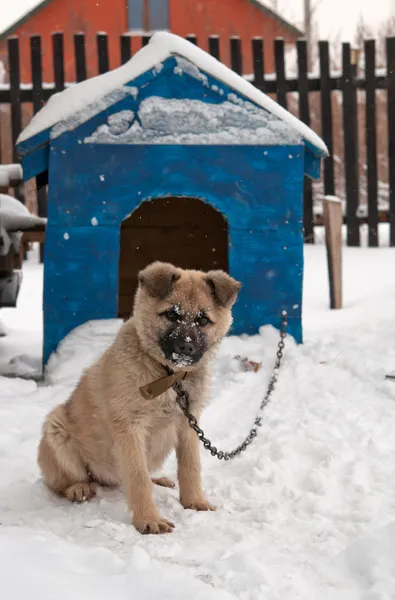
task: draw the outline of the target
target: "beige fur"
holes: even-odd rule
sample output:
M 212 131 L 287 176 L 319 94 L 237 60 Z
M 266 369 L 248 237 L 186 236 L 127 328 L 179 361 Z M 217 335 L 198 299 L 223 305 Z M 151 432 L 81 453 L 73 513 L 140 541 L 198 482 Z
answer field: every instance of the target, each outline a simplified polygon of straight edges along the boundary
M 45 482 L 49 488 L 73 501 L 87 500 L 95 495 L 97 484 L 105 486 L 123 485 L 135 527 L 142 533 L 159 533 L 170 532 L 174 525 L 160 515 L 153 501 L 152 482 L 169 488 L 173 483 L 165 478 L 151 480 L 150 473 L 159 469 L 170 452 L 176 450 L 181 504 L 185 507 L 200 510 L 215 510 L 204 495 L 201 484 L 199 442 L 176 404 L 175 392 L 171 389 L 153 400 L 144 400 L 138 388 L 166 375 L 162 366 L 189 371 L 183 385 L 190 395 L 192 412 L 199 419 L 206 402 L 209 382 L 209 364 L 214 351 L 231 325 L 231 309 L 241 285 L 220 270 L 208 273 L 181 270 L 167 263 L 153 263 L 140 274 L 140 282 L 135 300 L 134 315 L 121 328 L 114 342 L 94 365 L 84 373 L 78 385 L 66 403 L 55 408 L 46 419 L 39 448 L 38 460 Z M 178 336 L 190 332 L 205 343 L 203 356 L 194 364 L 181 366 L 166 358 L 158 340 L 165 335 L 171 345 L 172 334 L 166 335 L 171 325 Z M 161 314 L 175 306 L 181 307 L 182 321 L 172 325 L 167 318 L 175 316 L 173 312 Z M 201 310 L 213 321 L 203 327 L 204 321 L 194 321 Z

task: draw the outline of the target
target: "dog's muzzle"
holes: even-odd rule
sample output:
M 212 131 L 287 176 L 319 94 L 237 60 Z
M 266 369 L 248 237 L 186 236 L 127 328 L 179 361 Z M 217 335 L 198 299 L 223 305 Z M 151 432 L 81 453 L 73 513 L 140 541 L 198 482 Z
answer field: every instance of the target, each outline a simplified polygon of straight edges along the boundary
M 207 345 L 205 335 L 196 327 L 185 329 L 181 327 L 169 329 L 160 339 L 159 343 L 166 360 L 178 366 L 191 366 L 199 362 L 207 349 Z

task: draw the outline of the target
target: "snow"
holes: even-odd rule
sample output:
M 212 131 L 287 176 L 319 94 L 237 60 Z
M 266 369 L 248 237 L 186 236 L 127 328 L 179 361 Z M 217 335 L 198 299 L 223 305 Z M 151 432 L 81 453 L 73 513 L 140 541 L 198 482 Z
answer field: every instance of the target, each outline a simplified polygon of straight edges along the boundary
M 218 506 L 215 514 L 184 511 L 177 501 L 177 491 L 155 487 L 155 499 L 163 515 L 176 522 L 176 530 L 169 536 L 140 536 L 132 527 L 122 491 L 102 490 L 94 501 L 76 507 L 53 495 L 41 483 L 36 462 L 36 451 L 42 420 L 51 407 L 66 399 L 83 369 L 110 344 L 122 322 L 116 320 L 91 322 L 72 332 L 49 362 L 46 385 L 14 378 L 0 378 L 0 516 L 0 577 L 3 595 L 14 600 L 82 597 L 88 600 L 139 598 L 240 600 L 389 600 L 394 598 L 395 482 L 393 468 L 395 457 L 395 384 L 383 378 L 395 365 L 395 289 L 394 248 L 344 248 L 344 310 L 330 311 L 325 244 L 305 247 L 304 327 L 306 344 L 297 347 L 289 338 L 273 401 L 266 407 L 259 436 L 242 456 L 229 463 L 218 462 L 202 449 L 203 481 L 210 500 Z M 203 415 L 202 427 L 220 448 L 231 449 L 247 434 L 267 385 L 275 356 L 279 333 L 265 326 L 260 335 L 226 339 L 215 362 L 211 404 Z M 0 311 L 8 336 L 0 339 L 0 353 L 4 366 L 12 356 L 31 356 L 33 366 L 41 352 L 41 326 L 42 270 L 35 253 L 26 264 L 18 308 Z M 243 370 L 237 355 L 263 365 L 258 372 Z M 161 473 L 175 478 L 177 464 L 172 456 Z
M 7 165 L 0 165 L 0 187 L 8 187 L 11 181 L 23 180 L 23 175 L 22 168 L 20 164 L 9 164 Z
M 41 4 L 42 4 L 43 0 L 13 0 L 13 2 L 0 1 L 0 35 L 1 35 L 32 10 Z
M 136 88 L 127 86 L 123 86 L 118 89 L 116 89 L 92 102 L 78 109 L 77 113 L 72 113 L 69 117 L 54 124 L 51 134 L 51 138 L 54 139 L 67 131 L 73 130 L 93 116 L 93 115 L 105 110 L 113 104 L 118 102 L 130 95 L 134 97 L 136 92 Z M 49 100 L 43 111 L 48 107 L 48 111 L 52 110 L 56 111 L 56 96 L 59 94 L 54 94 Z M 30 126 L 34 127 L 35 115 L 27 127 L 22 133 L 21 136 L 25 135 L 26 130 L 29 130 Z M 27 132 L 25 139 L 26 139 L 36 134 Z M 75 88 L 72 87 L 61 94 L 70 91 Z M 23 141 L 21 137 L 18 142 Z M 53 107 L 51 106 L 55 102 Z
M 46 219 L 41 218 L 34 215 L 20 202 L 13 197 L 5 194 L 0 194 L 0 238 L 1 242 L 0 249 L 0 255 L 7 255 L 12 244 L 15 251 L 19 251 L 20 240 L 21 236 L 18 230 L 32 227 L 35 225 L 46 223 Z
M 113 94 L 122 92 L 127 84 L 148 70 L 154 68 L 172 55 L 177 56 L 178 67 L 182 72 L 186 69 L 192 70 L 196 76 L 205 78 L 207 74 L 225 84 L 287 124 L 301 136 L 324 153 L 328 153 L 325 143 L 308 127 L 284 109 L 269 97 L 224 65 L 195 45 L 180 37 L 166 32 L 157 32 L 151 38 L 149 44 L 143 48 L 129 61 L 117 69 L 80 83 L 51 97 L 50 101 L 33 118 L 18 139 L 18 144 L 58 123 L 52 134 L 56 136 L 62 132 L 62 122 L 71 118 L 68 128 L 77 126 L 80 119 L 86 120 L 102 109 L 109 101 Z M 81 115 L 75 115 L 81 111 Z
M 109 116 L 107 124 L 101 125 L 89 137 L 84 139 L 84 143 L 115 144 L 140 144 L 144 143 L 155 144 L 264 144 L 268 145 L 285 144 L 301 144 L 301 138 L 295 131 L 270 113 L 263 111 L 250 102 L 241 101 L 233 94 L 229 94 L 228 99 L 221 104 L 210 104 L 196 100 L 169 99 L 155 96 L 143 100 L 138 111 L 138 121 L 132 111 L 123 111 Z

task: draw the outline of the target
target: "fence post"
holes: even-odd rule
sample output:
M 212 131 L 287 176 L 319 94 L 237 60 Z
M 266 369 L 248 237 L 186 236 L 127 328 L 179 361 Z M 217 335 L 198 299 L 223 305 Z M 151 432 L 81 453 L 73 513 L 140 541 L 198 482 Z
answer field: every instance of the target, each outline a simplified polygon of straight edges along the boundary
M 343 118 L 344 140 L 344 152 L 345 174 L 347 230 L 347 242 L 349 246 L 360 246 L 360 231 L 359 220 L 357 214 L 359 203 L 359 176 L 358 143 L 358 111 L 356 90 L 354 78 L 353 67 L 351 60 L 351 49 L 349 43 L 343 43 L 343 51 L 342 55 L 343 71 L 342 88 L 343 86 Z
M 65 79 L 64 62 L 64 42 L 62 33 L 54 33 L 52 36 L 53 62 L 54 74 L 55 91 L 58 92 L 62 91 L 64 88 Z
M 288 90 L 285 72 L 284 40 L 277 38 L 274 42 L 275 65 L 276 75 L 276 86 L 277 102 L 283 107 L 287 110 L 287 92 Z
M 387 101 L 388 109 L 388 135 L 389 145 L 388 149 L 389 171 L 389 211 L 390 233 L 390 245 L 395 247 L 395 37 L 391 37 L 387 39 L 386 47 L 387 53 L 387 65 L 388 95 Z
M 306 125 L 310 126 L 310 118 L 308 90 L 308 49 L 306 40 L 297 40 L 298 81 L 299 103 L 299 117 Z M 309 177 L 304 177 L 304 234 L 306 243 L 314 243 L 314 229 L 313 206 L 312 181 Z
M 242 74 L 243 67 L 242 62 L 242 54 L 241 41 L 238 36 L 232 36 L 230 39 L 230 46 L 231 66 L 232 70 L 241 76 Z
M 77 83 L 83 81 L 87 79 L 86 57 L 85 48 L 85 35 L 82 33 L 75 33 L 74 36 L 74 47 L 75 59 L 76 75 L 76 79 Z
M 131 39 L 129 35 L 125 34 L 120 36 L 120 48 L 121 64 L 124 64 L 130 60 L 132 54 L 131 53 Z
M 190 34 L 185 37 L 186 40 L 195 45 L 197 45 L 197 36 L 194 34 Z
M 219 36 L 215 35 L 211 35 L 210 37 L 209 35 L 208 42 L 209 54 L 218 60 L 220 60 L 220 41 Z
M 150 40 L 151 35 L 143 35 L 141 39 L 141 43 L 142 47 L 143 47 L 147 46 Z
M 35 114 L 42 108 L 44 101 L 42 83 L 42 63 L 41 36 L 30 36 L 31 62 L 33 97 L 33 108 Z M 38 215 L 41 217 L 47 217 L 47 191 L 46 187 L 48 182 L 48 171 L 41 173 L 36 177 Z M 43 262 L 44 258 L 44 245 L 40 243 L 40 262 Z
M 367 188 L 368 210 L 368 242 L 369 246 L 379 246 L 378 217 L 378 184 L 377 151 L 376 116 L 376 97 L 375 64 L 375 40 L 365 40 L 365 68 L 366 90 L 366 100 L 365 104 L 366 116 L 366 150 L 367 172 Z
M 334 196 L 326 196 L 323 203 L 324 221 L 326 242 L 330 298 L 330 309 L 338 309 L 342 308 L 342 227 L 343 221 L 342 208 L 340 200 Z
M 265 91 L 264 66 L 264 43 L 262 38 L 256 38 L 252 39 L 253 72 L 254 70 L 254 85 L 259 89 L 264 92 Z
M 16 147 L 16 141 L 22 129 L 22 111 L 20 77 L 19 39 L 16 37 L 12 37 L 8 39 L 9 76 L 10 84 L 11 123 L 11 131 L 13 150 L 13 162 L 19 162 Z M 19 185 L 15 190 L 16 198 L 23 203 L 25 202 L 23 185 Z
M 109 65 L 108 42 L 108 37 L 106 33 L 97 33 L 97 43 L 98 65 L 98 73 L 101 74 L 105 73 L 109 71 Z
M 324 191 L 325 195 L 335 195 L 335 179 L 334 168 L 333 145 L 333 118 L 331 96 L 330 63 L 329 46 L 328 41 L 319 41 L 319 48 L 320 73 L 321 109 L 321 122 L 323 139 L 327 146 L 330 155 L 323 161 L 324 173 Z

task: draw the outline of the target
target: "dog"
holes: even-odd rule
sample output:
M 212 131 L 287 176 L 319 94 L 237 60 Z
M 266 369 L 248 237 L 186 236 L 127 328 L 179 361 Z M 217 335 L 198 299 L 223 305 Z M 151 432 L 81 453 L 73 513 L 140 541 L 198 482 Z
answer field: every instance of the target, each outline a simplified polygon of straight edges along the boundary
M 150 474 L 160 468 L 171 451 L 176 449 L 180 502 L 186 508 L 201 511 L 216 510 L 203 494 L 198 437 L 177 405 L 175 390 L 171 387 L 153 399 L 146 399 L 140 389 L 170 373 L 185 375 L 182 385 L 190 396 L 190 410 L 198 420 L 207 401 L 210 363 L 222 338 L 227 334 L 232 322 L 231 310 L 241 287 L 240 283 L 223 271 L 206 272 L 180 269 L 168 263 L 154 262 L 140 272 L 132 317 L 123 324 L 114 342 L 94 364 L 84 372 L 76 388 L 65 403 L 56 407 L 45 419 L 38 454 L 38 463 L 47 487 L 72 501 L 82 502 L 95 496 L 97 486 L 123 486 L 134 526 L 141 533 L 170 533 L 175 525 L 159 514 L 153 500 L 152 483 L 168 487 L 175 486 L 168 478 L 151 479 Z

